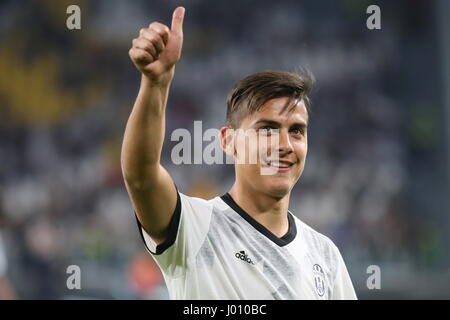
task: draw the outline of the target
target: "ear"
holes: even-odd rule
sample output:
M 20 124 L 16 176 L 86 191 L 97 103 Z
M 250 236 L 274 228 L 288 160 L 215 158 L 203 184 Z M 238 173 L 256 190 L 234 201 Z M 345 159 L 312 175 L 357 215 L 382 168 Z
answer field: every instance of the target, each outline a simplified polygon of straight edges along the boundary
M 224 152 L 228 155 L 234 157 L 236 153 L 235 146 L 235 130 L 229 126 L 225 126 L 220 129 L 220 137 L 221 147 Z

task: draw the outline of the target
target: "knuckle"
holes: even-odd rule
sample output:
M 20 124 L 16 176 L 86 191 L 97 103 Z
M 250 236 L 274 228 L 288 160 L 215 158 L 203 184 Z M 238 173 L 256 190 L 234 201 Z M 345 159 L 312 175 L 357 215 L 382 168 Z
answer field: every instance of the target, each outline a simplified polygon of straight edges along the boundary
M 160 33 L 161 35 L 161 31 L 162 32 L 160 27 L 158 26 L 156 26 L 152 28 L 152 31 L 159 35 Z
M 143 48 L 147 51 L 151 51 L 153 49 L 153 45 L 150 41 L 147 41 L 143 42 Z
M 161 25 L 156 25 L 154 28 L 154 29 L 158 34 L 163 35 L 167 33 L 168 33 L 169 30 L 167 26 L 163 25 L 159 24 Z
M 155 46 L 157 48 L 159 48 L 159 37 L 157 36 L 153 36 L 155 37 L 152 37 L 150 41 L 154 47 Z
M 154 55 L 157 53 L 157 50 L 152 46 L 147 49 L 146 50 L 149 54 Z
M 156 31 L 158 34 L 163 35 L 169 33 L 170 29 L 165 25 L 158 22 L 155 22 L 150 25 L 150 29 Z
M 144 52 L 141 52 L 136 55 L 136 60 L 140 62 L 148 61 L 151 60 L 149 55 L 148 54 Z
M 145 32 L 143 36 L 150 41 L 155 41 L 158 36 L 158 34 L 155 30 L 151 29 Z
M 151 28 L 153 28 L 159 25 L 160 25 L 162 24 L 157 21 L 152 22 L 149 26 Z
M 155 30 L 157 27 L 157 23 L 155 22 L 151 23 L 149 26 L 149 30 Z
M 141 52 L 142 53 L 138 53 L 136 56 L 136 60 L 137 60 L 141 61 L 145 59 L 145 55 Z

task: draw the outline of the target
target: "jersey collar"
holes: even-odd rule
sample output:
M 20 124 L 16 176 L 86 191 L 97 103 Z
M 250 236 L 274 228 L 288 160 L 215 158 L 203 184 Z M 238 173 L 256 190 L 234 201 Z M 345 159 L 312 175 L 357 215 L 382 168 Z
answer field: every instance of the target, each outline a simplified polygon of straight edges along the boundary
M 252 217 L 236 203 L 229 193 L 224 194 L 226 195 L 221 196 L 221 199 L 243 218 L 254 227 L 254 228 L 272 241 L 279 246 L 284 246 L 288 244 L 293 241 L 296 236 L 297 232 L 296 224 L 293 215 L 288 210 L 288 223 L 289 225 L 287 233 L 283 237 L 278 237 Z

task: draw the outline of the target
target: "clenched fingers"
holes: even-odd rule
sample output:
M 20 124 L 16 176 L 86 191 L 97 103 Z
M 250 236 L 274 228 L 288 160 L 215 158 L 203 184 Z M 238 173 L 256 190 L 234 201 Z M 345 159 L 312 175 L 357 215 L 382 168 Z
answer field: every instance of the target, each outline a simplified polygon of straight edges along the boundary
M 166 45 L 161 35 L 156 31 L 152 29 L 148 28 L 140 32 L 140 37 L 137 39 L 144 39 L 152 43 L 158 54 L 162 52 L 164 49 Z
M 138 64 L 143 64 L 145 65 L 150 63 L 154 61 L 155 59 L 149 52 L 143 49 L 132 47 L 129 51 L 129 55 L 133 61 L 134 61 Z
M 166 45 L 169 39 L 170 29 L 165 25 L 158 22 L 154 22 L 150 24 L 148 29 L 150 29 L 156 31 L 162 38 L 165 45 Z

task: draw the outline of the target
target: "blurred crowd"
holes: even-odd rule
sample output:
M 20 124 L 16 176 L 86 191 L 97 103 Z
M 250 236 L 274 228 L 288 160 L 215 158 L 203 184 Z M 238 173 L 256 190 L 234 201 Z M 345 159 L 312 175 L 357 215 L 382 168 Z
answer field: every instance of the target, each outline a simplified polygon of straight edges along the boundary
M 419 164 L 435 147 L 436 115 L 434 101 L 425 95 L 410 105 L 414 93 L 411 74 L 432 75 L 413 64 L 405 66 L 405 61 L 434 60 L 427 35 L 434 30 L 429 16 L 434 8 L 429 2 L 416 1 L 418 13 L 405 14 L 405 1 L 385 5 L 389 13 L 383 21 L 384 32 L 369 31 L 365 26 L 367 2 L 361 1 L 283 1 L 279 2 L 225 1 L 208 2 L 197 0 L 186 3 L 185 44 L 182 60 L 178 63 L 169 99 L 163 161 L 182 193 L 208 198 L 223 194 L 233 183 L 233 167 L 229 165 L 174 165 L 170 159 L 170 133 L 177 128 L 192 129 L 194 120 L 203 120 L 203 128 L 219 128 L 225 121 L 226 95 L 236 81 L 251 73 L 268 69 L 297 71 L 306 66 L 318 80 L 313 95 L 308 157 L 304 174 L 293 191 L 290 210 L 305 222 L 331 238 L 338 246 L 354 279 L 364 278 L 367 265 L 376 264 L 395 273 L 448 271 L 446 234 L 449 225 L 441 224 L 438 216 L 447 214 L 450 208 L 414 207 L 414 198 L 427 197 L 422 203 L 434 202 L 432 189 L 421 192 L 415 187 Z M 78 1 L 82 14 L 82 30 L 69 31 L 66 27 L 68 1 L 21 1 L 0 1 L 0 234 L 4 244 L 0 248 L 0 276 L 10 283 L 9 295 L 24 299 L 74 299 L 79 298 L 166 299 L 168 295 L 159 271 L 140 240 L 133 211 L 122 180 L 120 165 L 120 151 L 123 132 L 139 86 L 139 76 L 127 55 L 132 40 L 141 28 L 156 20 L 169 25 L 172 11 L 179 1 L 108 0 Z M 81 270 L 81 290 L 67 290 L 67 268 L 77 264 Z M 354 283 L 357 290 L 364 290 L 364 283 Z M 434 79 L 422 86 L 434 86 Z M 414 42 L 416 55 L 409 50 Z

